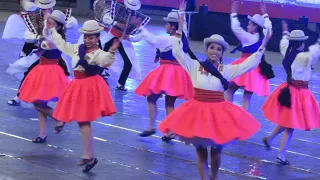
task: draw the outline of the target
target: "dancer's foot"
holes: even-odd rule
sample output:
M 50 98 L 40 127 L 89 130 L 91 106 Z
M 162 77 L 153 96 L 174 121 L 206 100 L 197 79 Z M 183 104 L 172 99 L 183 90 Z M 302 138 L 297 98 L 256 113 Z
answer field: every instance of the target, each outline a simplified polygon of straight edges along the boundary
M 17 97 L 16 97 L 11 100 L 7 101 L 7 104 L 11 106 L 17 106 L 21 105 L 21 100 Z
M 161 138 L 163 140 L 161 141 L 168 142 L 172 140 L 175 139 L 175 135 L 172 133 L 168 133 L 170 134 L 167 134 Z
M 117 87 L 115 88 L 118 90 L 125 91 L 129 90 L 125 88 L 124 85 L 122 85 L 118 83 Z
M 93 160 L 86 164 L 86 165 L 83 169 L 82 171 L 85 173 L 89 172 L 98 162 L 98 159 L 97 158 L 93 158 L 91 159 Z
M 60 122 L 58 120 L 54 129 L 54 134 L 58 134 L 62 131 L 65 124 L 64 122 Z
M 264 137 L 262 140 L 267 150 L 270 151 L 271 149 L 271 147 L 268 141 L 268 137 Z
M 290 162 L 284 158 L 277 157 L 276 160 L 276 162 L 282 165 L 290 165 Z
M 37 137 L 31 141 L 34 143 L 45 143 L 47 138 L 47 136 L 43 137 L 45 138 L 39 137 Z
M 151 130 L 146 130 L 139 134 L 140 137 L 147 137 L 152 135 L 156 133 L 156 130 L 154 129 L 149 129 Z

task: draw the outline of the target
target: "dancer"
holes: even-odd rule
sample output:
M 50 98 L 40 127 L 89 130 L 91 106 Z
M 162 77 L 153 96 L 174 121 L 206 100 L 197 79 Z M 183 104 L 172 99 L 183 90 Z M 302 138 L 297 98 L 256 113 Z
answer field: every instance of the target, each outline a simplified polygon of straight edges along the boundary
M 99 26 L 98 21 L 90 20 L 84 23 L 82 28 L 78 29 L 80 33 L 84 34 L 84 44 L 71 44 L 67 42 L 58 34 L 54 28 L 49 30 L 45 28 L 46 36 L 52 38 L 58 49 L 72 57 L 72 61 L 75 78 L 71 82 L 60 98 L 56 106 L 53 116 L 57 120 L 69 123 L 73 120 L 79 124 L 82 136 L 83 148 L 84 152 L 83 157 L 79 165 L 86 165 L 83 171 L 88 172 L 95 166 L 98 161 L 94 156 L 93 147 L 93 139 L 92 135 L 91 122 L 96 120 L 98 117 L 110 116 L 116 112 L 116 109 L 111 97 L 109 87 L 104 81 L 102 77 L 98 75 L 102 67 L 108 67 L 114 62 L 115 54 L 120 42 L 116 39 L 108 52 L 105 52 L 99 48 L 97 44 L 99 40 L 100 32 L 103 31 L 103 27 Z
M 144 137 L 150 136 L 156 133 L 155 124 L 155 120 L 157 113 L 157 100 L 165 93 L 165 101 L 166 115 L 169 115 L 174 109 L 174 105 L 177 98 L 184 99 L 191 99 L 193 96 L 193 88 L 191 80 L 187 73 L 172 54 L 172 48 L 178 26 L 178 12 L 170 12 L 166 18 L 163 20 L 167 22 L 165 27 L 167 32 L 170 36 L 155 36 L 143 28 L 140 28 L 141 31 L 140 34 L 149 44 L 159 49 L 159 54 L 157 55 L 160 59 L 160 66 L 155 69 L 149 73 L 136 89 L 135 93 L 140 96 L 147 96 L 148 107 L 149 113 L 149 126 L 147 130 L 143 131 L 139 136 Z M 185 33 L 187 32 L 186 24 L 185 23 L 183 37 L 182 39 L 184 43 L 183 49 L 185 53 L 189 51 L 189 47 Z M 171 134 L 166 134 L 168 135 L 162 137 L 162 141 L 170 141 L 175 137 Z M 186 3 L 182 2 L 179 9 L 180 11 L 184 11 L 186 7 Z
M 19 97 L 23 102 L 33 103 L 35 108 L 38 112 L 38 116 L 40 127 L 40 131 L 39 136 L 31 142 L 38 143 L 42 143 L 46 141 L 47 137 L 47 124 L 46 126 L 47 116 L 52 117 L 53 109 L 47 105 L 49 101 L 57 101 L 61 94 L 65 90 L 69 83 L 68 77 L 64 74 L 63 70 L 59 67 L 58 62 L 61 55 L 61 52 L 57 49 L 55 47 L 49 39 L 47 39 L 41 43 L 41 51 L 43 51 L 40 58 L 40 64 L 33 68 L 25 79 L 19 91 Z M 65 15 L 61 11 L 55 10 L 52 15 L 48 15 L 47 23 L 49 27 L 57 30 L 61 36 L 65 37 L 62 24 L 65 24 Z M 63 128 L 64 124 L 58 121 L 57 120 L 55 130 L 55 134 L 58 134 Z
M 124 64 L 123 69 L 120 75 L 117 85 L 116 89 L 126 91 L 125 84 L 127 80 L 131 70 L 132 66 L 133 66 L 139 77 L 137 78 L 141 78 L 141 68 L 138 60 L 137 60 L 132 42 L 137 42 L 142 39 L 136 38 L 129 38 L 130 34 L 134 36 L 135 29 L 140 28 L 138 27 L 144 26 L 149 22 L 150 18 L 137 11 L 141 8 L 141 0 L 124 0 L 124 5 L 120 4 L 113 0 L 111 6 L 110 12 L 106 13 L 103 18 L 103 24 L 107 24 L 111 28 L 108 34 L 104 37 L 104 41 L 108 41 L 104 45 L 103 50 L 108 51 L 112 44 L 115 39 L 119 39 L 123 33 L 127 36 L 123 41 L 121 41 L 120 45 L 118 50 L 123 60 Z M 124 27 L 128 27 L 125 33 L 124 31 Z M 126 24 L 128 20 L 128 26 Z M 128 36 L 128 31 L 130 32 Z
M 182 51 L 183 43 L 181 36 L 184 19 L 184 14 L 179 17 L 179 28 L 174 41 L 173 54 L 184 69 L 187 71 L 191 78 L 195 93 L 193 99 L 182 104 L 166 117 L 159 125 L 158 129 L 164 133 L 170 131 L 178 136 L 184 142 L 193 144 L 196 148 L 198 159 L 198 166 L 201 178 L 205 180 L 209 179 L 207 158 L 208 160 L 208 152 L 207 148 L 211 147 L 211 162 L 212 180 L 216 179 L 221 160 L 222 147 L 233 140 L 245 140 L 254 134 L 260 127 L 259 122 L 247 112 L 243 109 L 229 102 L 224 100 L 224 89 L 227 90 L 227 82 L 224 78 L 230 80 L 253 69 L 259 64 L 268 42 L 271 36 L 269 30 L 266 35 L 259 50 L 250 56 L 244 62 L 234 65 L 223 65 L 223 53 L 230 47 L 222 36 L 215 34 L 210 37 L 205 39 L 204 42 L 206 49 L 207 60 L 199 62 L 191 59 Z
M 55 6 L 56 2 L 55 0 L 51 0 L 47 1 L 41 0 L 32 1 L 26 0 L 22 0 L 18 2 L 20 2 L 22 9 L 20 16 L 14 14 L 10 16 L 6 24 L 2 39 L 3 38 L 6 39 L 16 39 L 14 38 L 22 39 L 21 34 L 25 33 L 24 37 L 25 43 L 22 50 L 20 54 L 20 59 L 9 68 L 8 71 L 11 75 L 10 71 L 17 75 L 22 69 L 26 69 L 24 76 L 20 84 L 19 89 L 21 85 L 29 72 L 40 62 L 37 57 L 38 53 L 32 54 L 38 47 L 38 42 L 42 35 L 35 32 L 31 32 L 29 29 L 35 29 L 35 30 L 41 26 L 38 22 L 30 19 L 30 23 L 27 24 L 28 28 L 27 27 L 22 17 L 28 15 L 32 16 L 36 13 L 40 13 L 43 20 L 46 20 L 46 17 L 52 12 L 52 8 Z M 66 24 L 63 26 L 68 29 L 78 26 L 77 20 L 71 14 L 71 7 L 65 11 L 66 17 Z M 59 64 L 64 71 L 67 76 L 70 76 L 69 70 L 69 64 L 66 56 L 62 53 L 63 60 L 59 60 Z M 8 105 L 14 106 L 18 106 L 21 104 L 21 100 L 18 98 L 19 92 L 15 97 L 7 102 Z M 22 63 L 24 66 L 28 65 L 28 68 L 21 67 Z
M 263 141 L 268 150 L 270 150 L 272 142 L 280 133 L 285 132 L 282 138 L 278 155 L 276 159 L 277 163 L 284 165 L 288 165 L 291 163 L 285 158 L 285 154 L 295 129 L 305 130 L 308 131 L 311 129 L 320 128 L 320 116 L 318 104 L 312 93 L 308 88 L 309 81 L 311 77 L 311 66 L 316 63 L 320 56 L 320 38 L 315 45 L 310 46 L 308 52 L 304 52 L 305 42 L 308 38 L 302 30 L 293 30 L 289 35 L 287 22 L 283 22 L 283 36 L 280 43 L 280 48 L 281 54 L 285 57 L 282 63 L 287 75 L 287 82 L 283 83 L 275 89 L 262 106 L 262 110 L 265 118 L 277 125 L 269 136 L 263 138 Z
M 241 28 L 240 23 L 237 17 L 238 5 L 239 1 L 234 1 L 232 6 L 231 23 L 231 28 L 235 35 L 242 44 L 233 51 L 239 50 L 242 52 L 242 56 L 236 61 L 232 62 L 232 64 L 238 64 L 244 61 L 253 53 L 257 51 L 261 44 L 265 33 L 266 33 L 266 28 L 271 29 L 272 25 L 267 13 L 267 11 L 264 3 L 261 3 L 261 10 L 264 15 L 263 16 L 256 14 L 252 17 L 248 16 L 249 20 L 250 20 L 247 27 L 247 31 Z M 226 94 L 226 99 L 231 102 L 233 102 L 234 93 L 240 88 L 244 88 L 242 107 L 246 110 L 248 110 L 253 92 L 259 96 L 266 96 L 270 94 L 269 83 L 268 79 L 272 78 L 274 77 L 271 65 L 266 62 L 263 55 L 261 62 L 258 67 L 232 80 L 230 84 L 229 88 Z

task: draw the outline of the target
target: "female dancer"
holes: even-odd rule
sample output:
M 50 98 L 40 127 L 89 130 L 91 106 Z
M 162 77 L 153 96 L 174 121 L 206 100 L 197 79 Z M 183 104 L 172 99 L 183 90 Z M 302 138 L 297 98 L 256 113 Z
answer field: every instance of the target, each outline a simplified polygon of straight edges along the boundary
M 247 31 L 243 30 L 241 27 L 237 17 L 238 1 L 234 1 L 232 7 L 231 22 L 231 26 L 232 30 L 241 43 L 242 44 L 233 51 L 239 50 L 242 52 L 242 56 L 231 64 L 238 64 L 244 61 L 253 53 L 257 51 L 260 46 L 262 42 L 263 37 L 267 30 L 262 29 L 266 28 L 272 29 L 271 21 L 269 19 L 266 8 L 263 2 L 261 5 L 263 16 L 257 14 L 252 17 L 248 16 L 250 20 L 247 27 Z M 263 56 L 262 60 L 258 67 L 232 80 L 230 84 L 229 88 L 226 94 L 226 99 L 232 103 L 234 94 L 240 87 L 244 87 L 243 102 L 242 106 L 245 110 L 249 110 L 249 105 L 253 92 L 260 96 L 267 96 L 270 92 L 268 79 L 274 77 L 272 69 L 270 69 L 271 65 L 267 64 Z
M 320 38 L 315 45 L 310 46 L 308 52 L 303 52 L 305 46 L 304 43 L 308 38 L 302 30 L 295 30 L 288 34 L 288 25 L 283 21 L 283 37 L 280 43 L 281 54 L 285 57 L 282 63 L 287 74 L 287 82 L 283 83 L 275 89 L 265 102 L 261 108 L 265 117 L 270 121 L 277 125 L 269 136 L 263 138 L 263 141 L 268 150 L 275 137 L 284 131 L 283 137 L 281 141 L 280 150 L 276 159 L 279 164 L 288 165 L 291 163 L 285 158 L 285 154 L 293 134 L 294 129 L 308 130 L 316 128 L 320 128 L 320 116 L 318 104 L 316 100 L 308 88 L 308 83 L 311 76 L 311 66 L 320 58 Z
M 41 49 L 43 52 L 40 58 L 40 64 L 32 69 L 22 84 L 19 90 L 19 98 L 23 101 L 34 104 L 35 108 L 38 112 L 38 116 L 40 124 L 40 132 L 38 137 L 33 140 L 34 143 L 42 143 L 46 141 L 47 137 L 47 132 L 46 121 L 48 116 L 52 118 L 53 109 L 47 105 L 49 101 L 56 101 L 69 84 L 69 79 L 65 74 L 62 68 L 59 67 L 58 63 L 61 57 L 61 53 L 52 43 L 49 39 L 47 39 L 41 43 Z M 63 26 L 60 26 L 65 24 L 65 15 L 61 11 L 55 10 L 52 15 L 48 15 L 47 23 L 49 27 L 56 29 L 62 37 L 66 38 L 65 37 Z M 55 129 L 56 134 L 60 132 L 64 126 L 61 122 L 57 121 Z
M 75 77 L 60 98 L 56 106 L 53 116 L 56 119 L 64 122 L 69 123 L 73 120 L 79 123 L 81 132 L 84 152 L 83 157 L 79 165 L 87 165 L 82 171 L 88 172 L 95 166 L 98 161 L 94 156 L 93 149 L 93 139 L 92 135 L 91 122 L 96 120 L 98 117 L 110 116 L 116 112 L 116 109 L 111 97 L 108 85 L 104 81 L 102 77 L 98 75 L 101 71 L 101 67 L 107 67 L 111 65 L 115 58 L 115 52 L 119 45 L 120 41 L 114 41 L 109 52 L 105 52 L 99 48 L 97 44 L 100 37 L 100 33 L 103 29 L 95 20 L 89 20 L 84 23 L 83 28 L 78 29 L 84 36 L 84 44 L 71 44 L 65 41 L 55 29 L 45 30 L 46 34 L 45 36 L 51 37 L 59 50 L 72 57 L 72 63 Z
M 179 137 L 182 141 L 193 144 L 196 148 L 198 159 L 198 167 L 202 180 L 209 179 L 207 159 L 208 155 L 207 147 L 211 147 L 211 169 L 213 177 L 210 179 L 215 179 L 217 175 L 220 164 L 222 147 L 229 142 L 236 139 L 245 140 L 254 134 L 260 127 L 259 122 L 247 112 L 243 109 L 229 102 L 224 100 L 224 94 L 223 90 L 226 83 L 223 78 L 229 80 L 249 71 L 254 68 L 259 64 L 267 43 L 270 38 L 270 33 L 267 33 L 258 51 L 247 58 L 244 62 L 234 65 L 223 65 L 222 62 L 223 53 L 230 47 L 222 36 L 215 34 L 203 41 L 207 48 L 206 53 L 208 59 L 200 63 L 189 58 L 182 50 L 183 43 L 181 40 L 181 33 L 185 17 L 181 16 L 179 22 L 179 26 L 173 48 L 173 54 L 185 70 L 189 73 L 194 87 L 195 93 L 194 98 L 182 104 L 164 119 L 159 125 L 159 129 L 164 133 L 170 131 Z M 221 75 L 209 75 L 208 71 L 212 74 L 216 74 L 217 68 Z
M 156 133 L 155 126 L 155 118 L 157 114 L 157 105 L 156 103 L 158 99 L 163 94 L 167 95 L 165 97 L 166 114 L 169 115 L 174 109 L 174 105 L 177 98 L 185 99 L 189 99 L 193 97 L 193 90 L 192 83 L 187 73 L 172 54 L 172 48 L 178 26 L 178 12 L 172 12 L 168 14 L 167 18 L 163 18 L 167 23 L 165 27 L 167 32 L 171 36 L 155 36 L 142 27 L 140 35 L 150 44 L 155 47 L 159 49 L 160 66 L 148 74 L 146 78 L 142 81 L 138 87 L 136 88 L 135 93 L 141 96 L 147 96 L 148 105 L 149 113 L 149 128 L 140 134 L 141 137 L 145 137 L 150 136 Z M 186 36 L 183 32 L 184 47 L 183 45 L 184 52 L 187 52 L 189 48 Z M 172 134 L 168 134 L 161 139 L 167 141 L 168 141 L 174 138 Z M 184 11 L 186 6 L 185 1 L 180 6 L 180 11 Z M 187 32 L 185 25 L 185 32 Z

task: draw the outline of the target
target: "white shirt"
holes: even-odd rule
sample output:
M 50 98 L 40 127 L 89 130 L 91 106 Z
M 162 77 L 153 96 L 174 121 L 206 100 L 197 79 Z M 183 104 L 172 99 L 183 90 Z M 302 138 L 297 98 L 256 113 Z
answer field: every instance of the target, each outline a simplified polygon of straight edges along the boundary
M 291 66 L 292 74 L 292 78 L 295 80 L 309 81 L 311 77 L 311 66 L 316 63 L 316 62 L 320 57 L 320 46 L 318 41 L 316 44 L 309 47 L 309 51 L 307 52 L 302 52 L 297 55 L 293 62 Z M 288 35 L 284 35 L 281 40 L 280 43 L 280 51 L 284 58 L 289 45 L 289 40 L 287 39 Z
M 78 54 L 79 44 L 72 44 L 62 39 L 61 35 L 57 33 L 57 31 L 53 28 L 49 30 L 49 36 L 46 37 L 47 40 L 52 40 L 60 51 L 71 57 L 72 57 L 72 66 L 73 70 L 77 70 L 84 71 L 84 68 L 80 65 L 76 67 L 80 58 Z M 106 52 L 100 49 L 98 49 L 94 51 L 89 53 L 86 53 L 85 58 L 88 62 L 88 64 L 94 65 L 98 65 L 102 67 L 107 67 L 111 65 L 114 62 L 115 58 L 115 52 Z
M 231 28 L 233 32 L 239 41 L 240 41 L 243 46 L 244 47 L 252 45 L 257 42 L 259 41 L 259 33 L 252 34 L 244 30 L 240 25 L 240 23 L 237 17 L 233 17 L 237 15 L 237 13 L 233 13 L 230 15 L 231 19 Z M 270 28 L 271 33 L 272 31 L 272 23 L 268 17 L 268 14 L 265 14 L 262 16 L 265 20 L 265 24 L 263 25 L 267 28 L 263 30 L 263 33 L 265 34 L 267 33 L 267 29 Z
M 196 60 L 191 59 L 188 55 L 183 52 L 182 47 L 182 41 L 178 38 L 176 36 L 174 40 L 173 53 L 174 56 L 180 64 L 189 74 L 194 87 L 207 90 L 218 91 L 224 91 L 221 81 L 217 78 L 209 73 L 207 75 L 202 73 L 199 69 L 201 67 L 200 63 Z M 231 80 L 257 67 L 260 62 L 265 49 L 260 47 L 258 51 L 250 56 L 242 63 L 234 65 L 228 64 L 230 65 L 223 65 L 223 70 L 219 72 L 228 80 Z

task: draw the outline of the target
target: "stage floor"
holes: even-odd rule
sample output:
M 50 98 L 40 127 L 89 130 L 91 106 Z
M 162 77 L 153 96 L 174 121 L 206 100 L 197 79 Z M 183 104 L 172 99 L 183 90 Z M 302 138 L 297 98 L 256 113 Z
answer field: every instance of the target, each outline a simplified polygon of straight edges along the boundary
M 141 138 L 137 135 L 146 128 L 148 123 L 147 105 L 146 98 L 135 95 L 133 91 L 140 81 L 130 78 L 127 83 L 128 92 L 116 91 L 115 88 L 118 76 L 112 73 L 109 81 L 112 96 L 117 108 L 117 113 L 111 117 L 102 118 L 93 123 L 95 153 L 100 162 L 89 174 L 83 174 L 77 164 L 80 159 L 82 151 L 81 139 L 78 125 L 74 123 L 65 126 L 64 130 L 58 135 L 53 135 L 54 121 L 50 119 L 48 140 L 46 144 L 34 144 L 29 141 L 38 135 L 38 127 L 37 114 L 32 105 L 24 103 L 19 107 L 8 106 L 6 102 L 16 95 L 19 82 L 16 77 L 11 76 L 5 72 L 9 64 L 16 60 L 22 47 L 22 43 L 5 41 L 0 38 L 0 153 L 6 154 L 0 160 L 0 180 L 77 180 L 82 179 L 109 180 L 126 180 L 130 179 L 145 180 L 163 180 L 167 179 L 186 180 L 200 180 L 197 169 L 195 149 L 178 141 L 167 143 L 161 141 L 162 134 L 159 132 L 154 136 L 147 138 Z M 269 133 L 275 125 L 263 118 L 260 108 L 266 98 L 254 96 L 252 100 L 252 107 L 250 113 L 258 119 L 262 125 L 258 133 L 246 141 L 229 144 L 224 150 L 219 178 L 223 180 L 258 179 L 279 179 L 283 180 L 294 179 L 320 179 L 320 134 L 318 130 L 308 132 L 300 131 L 295 131 L 287 156 L 292 165 L 288 166 L 279 166 L 275 162 L 281 137 L 276 138 L 272 151 L 266 151 L 260 140 Z M 156 50 L 142 41 L 135 44 L 137 56 L 141 62 L 144 76 L 158 65 L 153 63 L 154 56 Z M 273 65 L 276 76 L 271 82 L 271 91 L 285 80 L 285 74 L 280 65 L 281 59 L 278 53 L 268 53 L 269 58 Z M 320 82 L 318 73 L 313 73 L 310 88 L 314 93 L 315 97 L 320 101 Z M 164 100 L 160 99 L 158 104 L 159 108 L 158 123 L 165 117 Z M 80 34 L 75 29 L 67 32 L 68 40 L 75 43 Z M 191 42 L 198 56 L 204 56 L 200 53 L 203 49 L 201 42 Z M 163 33 L 163 25 L 150 25 L 148 28 L 158 34 Z M 237 92 L 235 100 L 236 105 L 241 102 L 242 92 Z M 229 57 L 225 61 L 230 62 L 236 55 L 225 54 Z M 0 22 L 0 32 L 2 32 L 5 22 Z M 184 101 L 178 100 L 177 106 Z

